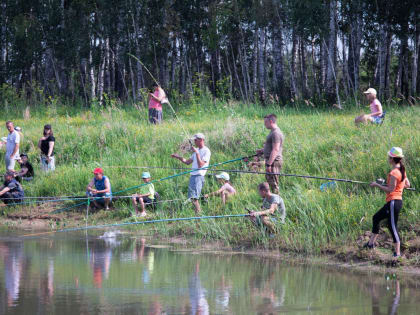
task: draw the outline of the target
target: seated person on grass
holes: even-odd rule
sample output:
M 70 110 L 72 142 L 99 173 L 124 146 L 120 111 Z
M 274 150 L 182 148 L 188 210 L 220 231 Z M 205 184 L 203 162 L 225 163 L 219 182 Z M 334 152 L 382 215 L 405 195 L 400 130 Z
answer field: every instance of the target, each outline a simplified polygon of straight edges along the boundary
M 370 104 L 370 109 L 371 113 L 369 114 L 363 114 L 355 118 L 355 123 L 357 127 L 361 122 L 365 124 L 369 122 L 379 124 L 383 123 L 382 122 L 382 117 L 383 113 L 382 106 L 378 99 L 377 98 L 377 92 L 374 88 L 369 88 L 369 89 L 364 92 L 363 92 L 366 96 L 366 97 Z
M 143 186 L 139 187 L 139 194 L 133 194 L 132 196 L 132 200 L 136 213 L 136 215 L 139 215 L 138 202 L 140 205 L 141 209 L 140 216 L 143 217 L 147 215 L 145 209 L 147 205 L 152 205 L 155 200 L 155 191 L 154 186 L 152 183 L 148 184 L 151 180 L 151 176 L 149 172 L 143 172 L 142 175 L 143 182 L 145 183 Z
M 207 198 L 214 195 L 217 195 L 221 197 L 223 205 L 225 205 L 228 198 L 236 194 L 236 192 L 235 188 L 231 185 L 230 181 L 230 177 L 228 173 L 224 172 L 221 172 L 221 173 L 215 176 L 218 180 L 222 186 L 221 187 L 220 189 L 214 192 L 204 195 L 205 198 Z
M 112 194 L 110 181 L 107 177 L 103 175 L 103 171 L 101 168 L 97 168 L 93 171 L 94 177 L 88 185 L 87 188 L 87 197 L 106 197 L 104 198 L 93 199 L 93 204 L 94 202 L 95 207 L 99 208 L 105 206 L 105 210 L 109 210 L 109 205 L 112 199 Z
M 15 175 L 13 171 L 7 171 L 5 175 L 4 176 L 5 180 L 3 184 L 0 188 L 0 199 L 6 204 L 10 204 L 21 203 L 23 200 L 24 196 L 24 192 L 22 187 L 20 183 L 18 183 L 14 177 L 14 175 Z
M 22 153 L 20 156 L 20 160 L 17 161 L 20 165 L 20 171 L 15 174 L 16 179 L 20 182 L 22 178 L 24 181 L 29 181 L 33 180 L 34 175 L 34 171 L 33 167 L 29 161 L 28 162 L 28 157 L 26 154 Z
M 271 194 L 269 184 L 265 182 L 258 185 L 259 195 L 263 198 L 263 203 L 260 211 L 250 211 L 250 219 L 255 225 L 259 226 L 263 225 L 270 233 L 276 233 L 275 224 L 278 219 L 283 223 L 284 223 L 286 212 L 283 199 L 278 195 L 272 193 Z

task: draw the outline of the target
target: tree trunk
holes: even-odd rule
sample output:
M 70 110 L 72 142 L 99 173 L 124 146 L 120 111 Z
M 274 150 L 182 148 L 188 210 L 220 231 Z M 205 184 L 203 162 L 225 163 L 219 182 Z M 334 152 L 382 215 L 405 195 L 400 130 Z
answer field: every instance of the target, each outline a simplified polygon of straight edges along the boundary
M 303 39 L 301 37 L 300 42 L 300 54 L 301 68 L 302 88 L 303 97 L 307 98 L 309 97 L 308 78 L 307 72 L 306 57 L 306 51 Z
M 111 82 L 110 73 L 110 41 L 108 36 L 105 40 L 104 46 L 105 50 L 104 54 L 105 52 L 104 58 L 105 56 L 104 63 L 104 90 L 108 95 L 109 97 L 110 91 Z
M 96 97 L 96 89 L 95 70 L 95 66 L 93 62 L 92 43 L 91 41 L 89 49 L 89 70 L 90 86 L 91 90 L 90 92 L 90 96 L 91 100 L 95 99 Z
M 350 29 L 349 39 L 348 58 L 348 73 L 350 78 L 351 86 L 355 95 L 358 93 L 359 87 L 359 71 L 360 59 L 362 36 L 363 20 L 361 12 L 357 12 L 354 16 L 351 16 Z
M 297 35 L 295 30 L 293 30 L 292 37 L 292 41 L 291 70 L 290 68 L 291 74 L 290 73 L 291 81 L 291 94 L 292 98 L 297 98 L 298 94 L 296 82 L 296 66 L 298 54 L 298 47 L 299 39 Z
M 418 65 L 420 46 L 420 23 L 418 22 L 417 21 L 415 33 L 414 48 L 412 59 L 412 70 L 411 91 L 411 95 L 416 97 L 417 93 L 417 89 L 418 69 Z
M 312 38 L 311 45 L 311 62 L 312 66 L 313 84 L 313 88 L 319 98 L 320 95 L 320 90 L 319 86 L 317 73 L 315 63 L 315 40 L 316 39 Z
M 282 101 L 285 102 L 287 98 L 285 94 L 284 70 L 283 59 L 283 52 L 284 48 L 283 37 L 283 22 L 281 18 L 277 7 L 276 6 L 277 12 L 275 20 L 273 24 L 272 35 L 273 57 L 273 77 L 274 89 L 275 93 L 279 96 Z
M 337 40 L 336 17 L 336 12 L 337 4 L 336 0 L 330 0 L 329 7 L 329 29 L 328 44 L 327 59 L 328 57 L 326 80 L 326 97 L 328 102 L 332 104 L 336 102 L 337 100 L 335 89 L 336 80 L 335 76 L 336 54 Z
M 253 48 L 253 64 L 252 83 L 252 89 L 253 99 L 255 96 L 255 94 L 258 89 L 257 84 L 258 73 L 257 75 L 258 67 L 258 31 L 257 29 L 254 33 Z
M 378 97 L 380 98 L 384 98 L 385 82 L 386 66 L 387 58 L 386 54 L 387 52 L 386 50 L 387 46 L 386 41 L 388 30 L 387 25 L 384 23 L 381 27 L 379 38 L 378 57 L 376 75 L 376 80 L 375 84 L 377 84 L 379 88 L 378 93 Z

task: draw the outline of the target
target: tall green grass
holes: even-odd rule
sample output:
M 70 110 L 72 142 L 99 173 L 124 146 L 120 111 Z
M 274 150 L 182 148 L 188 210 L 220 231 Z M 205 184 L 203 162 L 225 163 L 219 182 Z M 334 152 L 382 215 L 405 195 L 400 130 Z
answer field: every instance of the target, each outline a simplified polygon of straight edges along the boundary
M 389 170 L 386 154 L 391 146 L 401 146 L 405 152 L 408 176 L 415 187 L 420 187 L 420 115 L 420 108 L 384 108 L 389 112 L 382 126 L 367 125 L 357 129 L 352 120 L 361 111 L 355 107 L 342 111 L 324 109 L 269 107 L 231 103 L 227 104 L 203 100 L 200 106 L 176 107 L 177 113 L 189 134 L 203 132 L 207 138 L 207 144 L 212 152 L 211 164 L 251 154 L 262 145 L 268 132 L 264 127 L 262 117 L 271 112 L 277 113 L 279 125 L 285 135 L 284 152 L 284 172 L 370 181 L 380 177 L 385 177 Z M 144 170 L 128 168 L 134 166 L 156 166 L 183 167 L 180 162 L 169 157 L 171 153 L 178 152 L 187 139 L 168 108 L 164 109 L 164 123 L 158 127 L 147 123 L 147 110 L 142 106 L 126 105 L 87 109 L 54 105 L 28 108 L 8 106 L 0 115 L 3 120 L 11 120 L 23 128 L 24 138 L 20 150 L 27 153 L 36 167 L 36 180 L 24 184 L 26 196 L 82 195 L 95 167 L 102 166 L 111 181 L 113 192 L 142 183 L 139 175 Z M 281 178 L 281 195 L 285 202 L 287 210 L 286 224 L 280 226 L 278 237 L 269 243 L 284 248 L 309 252 L 355 239 L 364 231 L 370 229 L 372 215 L 384 202 L 384 194 L 365 186 L 339 183 L 337 189 L 321 193 L 319 187 L 323 181 L 294 178 Z M 264 234 L 241 218 L 224 220 L 155 225 L 153 230 L 162 235 L 188 234 L 206 240 L 222 240 L 232 244 L 269 244 Z M 264 180 L 264 175 L 232 174 L 232 182 L 239 192 L 224 209 L 217 197 L 203 206 L 203 214 L 244 213 L 245 208 L 258 208 L 261 202 L 256 190 L 256 185 Z M 42 175 L 39 166 L 39 153 L 36 146 L 43 129 L 43 124 L 52 124 L 56 141 L 56 172 Z M 154 186 L 163 199 L 187 199 L 188 174 L 172 180 L 159 183 Z M 420 206 L 420 193 L 406 192 L 404 210 L 401 216 L 402 233 L 408 232 L 418 221 Z M 189 216 L 194 214 L 191 205 L 175 202 L 160 204 L 154 217 Z M 115 202 L 116 211 L 108 219 L 119 220 L 130 215 L 131 205 L 126 201 Z M 152 177 L 156 179 L 179 173 L 180 171 L 151 169 Z M 208 175 L 203 193 L 212 191 L 218 188 L 215 178 Z M 245 168 L 244 161 L 223 166 L 229 169 Z M 8 130 L 4 127 L 2 136 L 6 136 Z M 185 157 L 191 153 L 181 152 Z

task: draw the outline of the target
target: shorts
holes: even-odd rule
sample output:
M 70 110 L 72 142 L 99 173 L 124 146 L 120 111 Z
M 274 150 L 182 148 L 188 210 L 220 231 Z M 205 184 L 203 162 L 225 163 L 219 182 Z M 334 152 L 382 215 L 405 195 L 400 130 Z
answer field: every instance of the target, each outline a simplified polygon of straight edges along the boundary
M 372 116 L 371 119 L 372 119 L 371 122 L 375 124 L 381 124 L 383 120 L 382 119 L 380 116 Z
M 162 121 L 163 115 L 161 110 L 158 110 L 154 108 L 149 108 L 149 122 L 153 124 L 160 124 Z
M 5 156 L 5 160 L 6 170 L 14 170 L 16 161 L 16 159 L 12 158 L 9 157 L 11 156 Z
M 112 202 L 112 194 L 110 193 L 101 193 L 94 195 L 93 196 L 92 192 L 87 191 L 86 194 L 89 197 L 93 197 L 92 200 L 98 202 L 104 202 L 104 199 L 102 198 L 95 199 L 98 197 L 104 197 L 109 198 Z
M 55 170 L 55 157 L 53 156 L 50 157 L 50 161 L 48 163 L 46 155 L 45 157 L 43 154 L 41 157 L 41 169 L 46 172 L 53 171 Z
M 150 198 L 146 196 L 147 197 L 142 197 L 143 201 L 146 205 L 151 204 L 152 204 L 156 201 L 155 200 Z M 136 201 L 139 202 L 140 202 L 140 197 L 136 197 Z
M 188 198 L 193 199 L 199 199 L 201 195 L 201 191 L 203 187 L 204 181 L 205 181 L 204 176 L 198 175 L 192 175 L 190 178 L 188 189 Z

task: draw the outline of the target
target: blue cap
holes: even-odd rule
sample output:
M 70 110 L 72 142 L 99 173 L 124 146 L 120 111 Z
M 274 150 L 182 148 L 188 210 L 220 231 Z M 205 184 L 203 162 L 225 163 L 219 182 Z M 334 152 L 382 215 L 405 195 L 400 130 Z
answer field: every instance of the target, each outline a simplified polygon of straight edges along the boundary
M 145 179 L 152 177 L 151 176 L 149 172 L 143 172 L 142 174 L 142 178 Z

